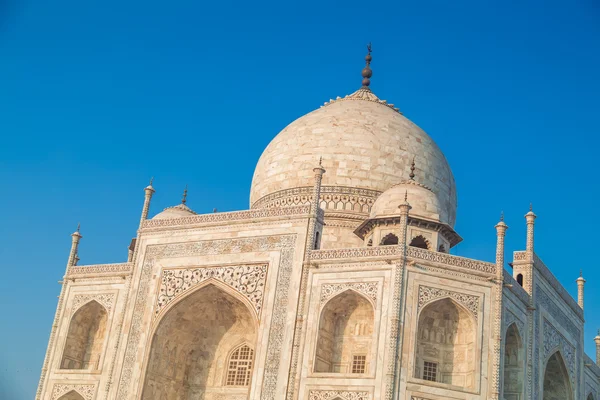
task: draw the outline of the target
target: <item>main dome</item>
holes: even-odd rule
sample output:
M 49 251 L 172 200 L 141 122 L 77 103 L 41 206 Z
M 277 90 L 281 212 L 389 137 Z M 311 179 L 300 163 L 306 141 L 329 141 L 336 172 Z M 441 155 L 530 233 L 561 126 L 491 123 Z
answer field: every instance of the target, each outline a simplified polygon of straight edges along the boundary
M 453 227 L 455 220 L 457 203 L 455 181 L 447 160 L 435 142 L 421 129 L 391 105 L 377 98 L 366 86 L 351 95 L 328 102 L 322 107 L 295 120 L 276 136 L 265 149 L 256 166 L 251 187 L 250 204 L 253 208 L 262 207 L 268 197 L 280 196 L 281 192 L 290 189 L 312 186 L 314 179 L 313 168 L 321 156 L 323 166 L 326 170 L 322 182 L 323 186 L 346 188 L 365 189 L 381 193 L 408 178 L 412 160 L 416 162 L 416 181 L 429 187 L 438 198 L 441 207 L 447 211 L 448 223 Z

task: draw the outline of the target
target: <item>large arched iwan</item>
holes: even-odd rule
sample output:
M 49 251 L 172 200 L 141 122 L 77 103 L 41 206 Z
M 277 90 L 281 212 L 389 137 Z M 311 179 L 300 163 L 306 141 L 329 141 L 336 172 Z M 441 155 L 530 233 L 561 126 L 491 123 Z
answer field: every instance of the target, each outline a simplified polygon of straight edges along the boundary
M 254 358 L 258 323 L 254 313 L 250 309 L 239 297 L 216 284 L 211 283 L 191 293 L 174 305 L 163 315 L 156 328 L 149 353 L 142 393 L 142 400 L 192 398 L 200 400 L 210 399 L 217 394 L 221 396 L 241 396 L 249 394 Z M 234 371 L 232 366 L 227 363 L 233 358 L 244 361 L 242 368 Z

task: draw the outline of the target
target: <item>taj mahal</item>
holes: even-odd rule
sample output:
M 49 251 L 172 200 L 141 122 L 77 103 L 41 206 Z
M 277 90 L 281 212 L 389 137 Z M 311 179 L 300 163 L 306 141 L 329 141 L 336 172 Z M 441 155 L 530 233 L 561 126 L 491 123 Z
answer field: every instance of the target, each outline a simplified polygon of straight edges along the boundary
M 150 206 L 155 189 L 151 181 L 140 198 L 141 216 L 136 237 L 131 241 L 125 263 L 79 266 L 78 246 L 85 232 L 75 231 L 35 399 L 41 400 L 224 400 L 600 400 L 600 335 L 595 338 L 597 351 L 594 361 L 583 352 L 584 277 L 577 278 L 578 298 L 573 299 L 535 252 L 535 212 L 524 209 L 527 232 L 522 249 L 505 260 L 504 242 L 508 227 L 501 217 L 496 225 L 495 263 L 450 255 L 450 250 L 464 239 L 454 229 L 457 216 L 457 188 L 449 163 L 434 141 L 392 104 L 377 97 L 370 87 L 372 53 L 369 47 L 361 88 L 351 94 L 331 100 L 288 125 L 268 144 L 255 167 L 248 210 L 199 214 L 187 206 L 185 192 L 181 203 L 157 212 Z

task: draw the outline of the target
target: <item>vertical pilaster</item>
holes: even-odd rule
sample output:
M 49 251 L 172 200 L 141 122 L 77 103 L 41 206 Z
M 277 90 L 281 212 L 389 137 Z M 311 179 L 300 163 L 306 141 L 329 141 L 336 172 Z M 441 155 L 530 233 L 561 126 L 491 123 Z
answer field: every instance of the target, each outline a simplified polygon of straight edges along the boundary
M 527 263 L 524 272 L 523 287 L 529 295 L 529 305 L 527 309 L 528 321 L 528 335 L 527 358 L 527 398 L 533 400 L 537 386 L 537 382 L 533 382 L 533 364 L 538 361 L 533 359 L 534 355 L 533 346 L 534 348 L 534 329 L 535 319 L 534 321 L 535 311 L 533 293 L 533 284 L 534 254 L 534 228 L 536 216 L 532 211 L 532 207 L 530 204 L 530 211 L 525 215 L 527 226 L 526 253 L 526 259 Z
M 594 339 L 596 346 L 596 364 L 600 366 L 600 330 L 598 330 L 598 334 L 597 335 Z
M 398 252 L 399 258 L 396 262 L 394 274 L 392 314 L 390 321 L 392 328 L 390 334 L 390 349 L 389 362 L 386 373 L 386 379 L 385 400 L 392 400 L 401 398 L 398 390 L 400 383 L 400 367 L 401 363 L 400 348 L 400 342 L 402 326 L 402 302 L 404 287 L 404 278 L 407 261 L 407 237 L 408 217 L 411 207 L 407 199 L 407 193 L 405 193 L 405 198 L 403 203 L 399 205 L 400 219 L 398 237 Z
M 144 189 L 145 193 L 145 198 L 141 216 L 139 227 L 141 228 L 143 224 L 143 223 L 147 218 L 148 216 L 151 199 L 155 191 L 152 185 L 153 181 L 153 179 L 151 179 L 149 185 Z
M 578 289 L 578 304 L 581 308 L 583 311 L 584 307 L 584 286 L 586 281 L 582 276 L 582 271 L 580 271 L 580 275 L 578 279 L 576 281 Z
M 302 333 L 305 329 L 306 317 L 307 312 L 305 304 L 307 296 L 308 279 L 310 264 L 310 251 L 314 249 L 317 230 L 318 215 L 320 200 L 321 187 L 323 175 L 326 171 L 322 166 L 322 161 L 320 158 L 318 166 L 313 169 L 314 175 L 314 183 L 312 193 L 312 199 L 310 204 L 309 219 L 307 226 L 307 230 L 301 279 L 300 286 L 300 292 L 296 316 L 291 363 L 289 371 L 288 384 L 286 396 L 286 400 L 297 399 L 300 381 L 300 370 L 298 367 L 298 361 L 302 352 L 303 343 L 302 338 Z
M 493 362 L 492 381 L 493 385 L 491 399 L 500 399 L 501 371 L 500 372 L 501 361 L 502 324 L 503 277 L 504 265 L 505 237 L 508 227 L 504 222 L 503 214 L 499 223 L 495 226 L 497 234 L 496 255 L 495 293 L 494 306 L 494 317 L 493 334 L 494 338 L 493 349 Z
M 54 349 L 56 335 L 63 308 L 64 300 L 67 284 L 65 280 L 70 268 L 75 265 L 78 258 L 78 246 L 82 236 L 80 233 L 80 225 L 78 225 L 77 230 L 71 235 L 72 239 L 71 247 L 66 267 L 65 276 L 63 279 L 57 307 L 51 330 L 45 357 L 35 398 L 36 400 L 40 400 L 42 397 L 48 373 L 48 368 L 51 355 Z

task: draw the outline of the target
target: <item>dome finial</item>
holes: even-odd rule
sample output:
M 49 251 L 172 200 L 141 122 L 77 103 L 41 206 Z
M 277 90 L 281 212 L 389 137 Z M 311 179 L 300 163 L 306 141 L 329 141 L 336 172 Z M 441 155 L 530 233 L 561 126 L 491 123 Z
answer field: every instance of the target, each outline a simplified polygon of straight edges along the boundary
M 372 58 L 371 54 L 372 50 L 371 44 L 370 42 L 367 46 L 368 53 L 366 57 L 365 56 L 366 65 L 364 69 L 362 71 L 362 78 L 363 76 L 362 85 L 363 89 L 368 89 L 368 88 L 370 84 L 370 79 L 372 75 L 372 71 L 370 67 L 370 64 L 372 60 Z
M 503 222 L 504 220 L 504 213 L 505 212 L 501 211 L 500 221 Z
M 182 200 L 182 204 L 184 204 L 185 205 L 187 200 L 186 199 L 187 197 L 188 185 L 186 184 L 183 194 Z
M 415 176 L 415 172 L 414 174 L 415 168 L 415 158 L 414 156 L 411 165 L 410 171 L 411 169 L 411 171 L 409 176 L 410 180 L 414 180 Z

